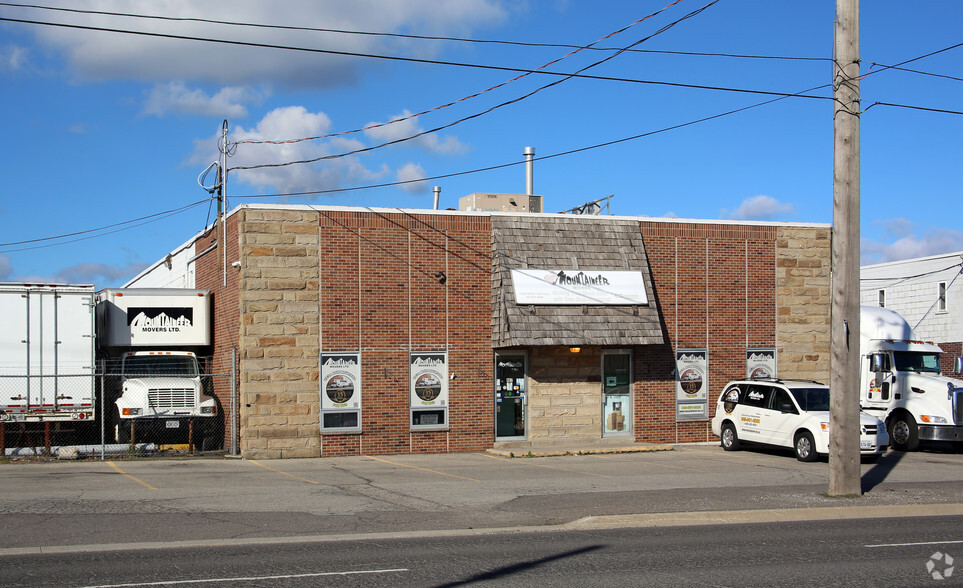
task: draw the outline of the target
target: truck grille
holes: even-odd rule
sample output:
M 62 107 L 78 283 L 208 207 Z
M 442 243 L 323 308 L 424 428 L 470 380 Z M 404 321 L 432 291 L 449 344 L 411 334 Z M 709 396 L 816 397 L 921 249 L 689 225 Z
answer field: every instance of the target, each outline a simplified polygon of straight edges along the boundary
M 956 425 L 963 425 L 963 389 L 955 389 L 953 393 L 952 402 L 953 403 L 952 408 L 953 417 Z
M 170 389 L 150 389 L 148 394 L 149 396 L 149 404 L 152 408 L 159 409 L 194 408 L 194 390 L 191 388 L 172 388 Z

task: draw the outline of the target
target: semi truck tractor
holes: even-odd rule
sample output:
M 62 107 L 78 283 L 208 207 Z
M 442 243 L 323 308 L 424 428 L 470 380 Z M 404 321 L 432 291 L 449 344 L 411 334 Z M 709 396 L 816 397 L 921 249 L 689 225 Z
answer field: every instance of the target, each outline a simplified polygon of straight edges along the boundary
M 4 322 L 0 333 L 0 422 L 20 422 L 93 421 L 95 417 L 94 304 L 95 291 L 93 285 L 38 285 L 22 283 L 0 283 L 0 316 Z
M 860 360 L 861 382 L 860 403 L 863 410 L 885 422 L 889 433 L 891 447 L 908 452 L 917 449 L 921 441 L 935 441 L 950 442 L 959 450 L 963 447 L 963 381 L 945 376 L 941 373 L 940 362 L 941 348 L 936 344 L 916 339 L 909 324 L 897 312 L 883 308 L 863 306 L 860 315 Z
M 209 353 L 211 346 L 211 301 L 209 291 L 189 289 L 127 289 L 104 289 L 97 294 L 97 325 L 99 354 L 105 361 L 105 387 L 108 436 L 122 443 L 149 442 L 160 444 L 189 443 L 203 449 L 216 449 L 222 442 L 221 415 L 216 397 L 211 392 L 210 378 L 204 378 L 200 358 Z

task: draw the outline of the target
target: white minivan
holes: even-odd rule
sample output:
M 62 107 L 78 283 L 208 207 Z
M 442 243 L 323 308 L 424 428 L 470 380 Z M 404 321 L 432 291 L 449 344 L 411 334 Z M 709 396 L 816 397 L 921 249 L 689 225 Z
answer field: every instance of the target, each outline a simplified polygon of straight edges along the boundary
M 815 461 L 820 454 L 826 455 L 829 451 L 830 412 L 829 408 L 830 387 L 816 382 L 772 379 L 753 379 L 731 382 L 725 386 L 718 400 L 716 411 L 711 424 L 713 433 L 721 438 L 721 446 L 728 451 L 738 450 L 742 442 L 763 444 L 791 448 L 799 461 Z M 871 461 L 884 453 L 890 441 L 884 424 L 878 419 L 861 411 L 860 416 L 860 454 Z

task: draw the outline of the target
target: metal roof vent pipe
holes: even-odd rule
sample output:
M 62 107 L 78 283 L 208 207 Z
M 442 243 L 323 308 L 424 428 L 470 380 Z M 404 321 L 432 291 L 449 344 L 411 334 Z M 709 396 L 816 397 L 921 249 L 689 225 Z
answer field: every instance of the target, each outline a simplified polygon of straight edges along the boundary
M 441 192 L 441 186 L 434 186 L 433 189 L 434 196 L 433 207 L 434 211 L 439 209 L 440 194 Z
M 535 151 L 535 147 L 525 147 L 523 152 L 526 162 L 526 195 L 530 196 L 534 194 L 534 187 L 533 174 L 534 176 L 533 166 Z

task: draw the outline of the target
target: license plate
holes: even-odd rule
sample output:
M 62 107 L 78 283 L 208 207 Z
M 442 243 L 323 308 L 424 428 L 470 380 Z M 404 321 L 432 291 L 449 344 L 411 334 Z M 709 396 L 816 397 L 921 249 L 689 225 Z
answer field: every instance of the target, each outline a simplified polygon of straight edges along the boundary
M 875 444 L 871 441 L 861 441 L 860 444 L 860 449 L 875 449 Z
M 175 428 L 179 428 L 180 422 L 181 421 L 173 420 L 167 420 L 166 423 L 166 428 L 171 429 Z

